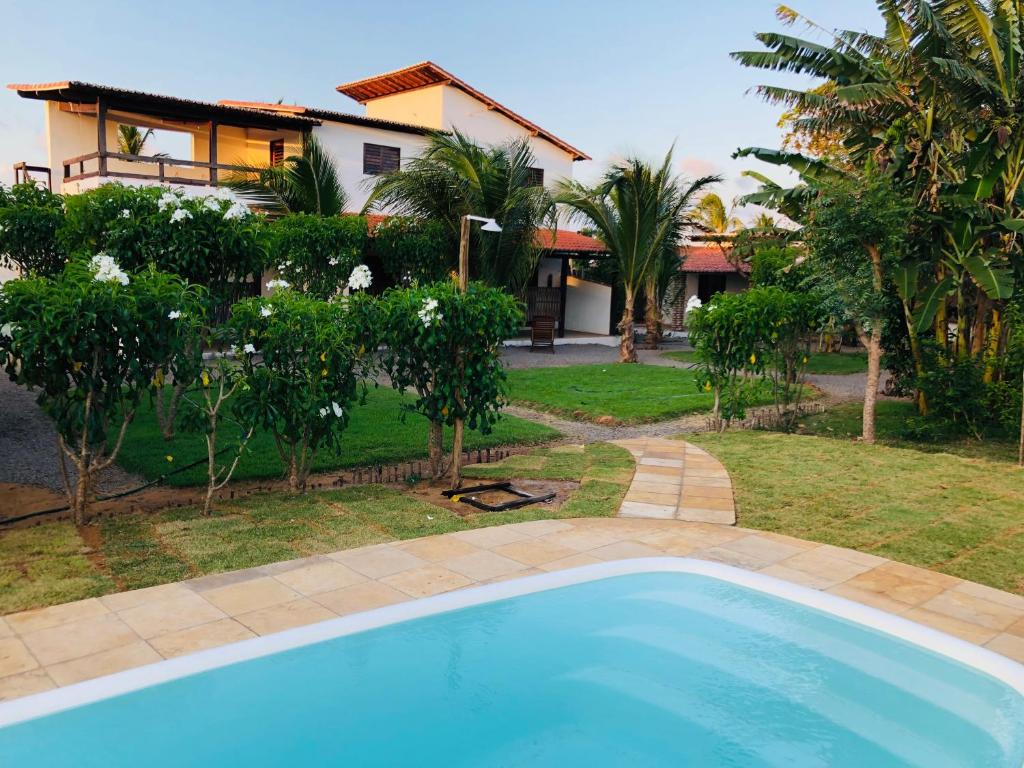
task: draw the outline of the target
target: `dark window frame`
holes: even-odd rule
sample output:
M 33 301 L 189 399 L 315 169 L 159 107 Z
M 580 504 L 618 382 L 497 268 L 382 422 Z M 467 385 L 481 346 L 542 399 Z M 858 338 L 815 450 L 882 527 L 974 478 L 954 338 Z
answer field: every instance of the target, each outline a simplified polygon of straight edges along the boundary
M 528 170 L 528 175 L 526 183 L 527 187 L 544 187 L 544 169 L 537 167 L 530 167 Z
M 401 161 L 401 151 L 399 147 L 365 142 L 363 146 L 363 175 L 379 175 L 399 170 Z
M 716 294 L 727 291 L 728 273 L 712 272 L 710 273 L 699 273 L 697 295 L 703 304 L 708 303 Z
M 269 140 L 269 159 L 271 167 L 282 165 L 284 161 L 285 151 L 285 140 L 281 138 Z

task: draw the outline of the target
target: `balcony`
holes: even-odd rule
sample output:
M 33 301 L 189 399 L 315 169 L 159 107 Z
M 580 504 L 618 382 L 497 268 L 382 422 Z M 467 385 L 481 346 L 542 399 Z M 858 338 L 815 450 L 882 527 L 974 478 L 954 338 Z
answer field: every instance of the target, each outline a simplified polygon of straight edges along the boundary
M 106 151 L 95 151 L 64 160 L 62 180 L 65 184 L 93 178 L 145 180 L 160 184 L 207 186 L 217 186 L 222 173 L 245 172 L 245 166 L 173 158 L 165 156 L 145 156 Z

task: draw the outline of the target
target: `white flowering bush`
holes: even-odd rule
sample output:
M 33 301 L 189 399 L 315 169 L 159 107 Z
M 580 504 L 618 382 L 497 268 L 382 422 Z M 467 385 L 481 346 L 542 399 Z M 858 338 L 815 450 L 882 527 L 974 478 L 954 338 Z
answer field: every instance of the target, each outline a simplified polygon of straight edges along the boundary
M 268 298 L 244 300 L 233 307 L 227 330 L 237 346 L 242 344 L 242 354 L 236 356 L 247 385 L 236 394 L 239 420 L 272 432 L 291 489 L 303 491 L 319 450 L 341 450 L 341 436 L 348 423 L 350 405 L 357 399 L 361 382 L 369 372 L 371 360 L 361 306 L 371 299 L 361 294 L 345 303 L 323 301 L 287 288 Z
M 373 281 L 368 269 L 358 270 L 368 243 L 367 223 L 364 216 L 343 216 L 325 217 L 306 214 L 290 214 L 270 222 L 267 227 L 267 248 L 270 265 L 274 267 L 280 277 L 295 289 L 325 300 L 334 296 L 347 287 L 354 290 L 365 290 Z
M 437 478 L 444 473 L 442 440 L 444 427 L 454 425 L 459 418 L 471 429 L 489 433 L 505 400 L 505 376 L 500 360 L 500 344 L 517 332 L 523 319 L 518 302 L 503 291 L 472 282 L 466 293 L 461 293 L 453 280 L 446 280 L 428 285 L 388 290 L 380 299 L 375 316 L 367 322 L 377 333 L 376 340 L 380 346 L 380 363 L 397 391 L 414 390 L 418 397 L 404 408 L 425 416 L 430 424 L 428 444 L 432 475 Z
M 364 264 L 360 264 L 353 269 L 347 281 L 347 286 L 351 291 L 366 290 L 372 285 L 372 275 L 370 269 Z
M 63 270 L 68 255 L 59 238 L 59 230 L 63 226 L 65 217 L 62 197 L 31 183 L 23 183 L 7 188 L 0 184 L 0 267 L 16 268 L 25 273 L 48 275 L 56 274 Z
M 699 297 L 694 293 L 687 301 L 684 308 L 684 320 L 693 310 L 701 308 L 702 303 Z
M 147 269 L 122 280 L 120 268 L 110 256 L 74 260 L 60 275 L 51 278 L 35 277 L 8 281 L 0 290 L 0 323 L 7 332 L 0 335 L 0 357 L 11 380 L 38 392 L 38 403 L 54 423 L 58 434 L 62 469 L 69 461 L 76 470 L 74 479 L 64 470 L 66 496 L 78 523 L 86 522 L 95 476 L 115 460 L 125 432 L 143 395 L 159 386 L 165 372 L 184 379 L 199 365 L 198 329 L 204 323 L 203 292 L 174 276 Z

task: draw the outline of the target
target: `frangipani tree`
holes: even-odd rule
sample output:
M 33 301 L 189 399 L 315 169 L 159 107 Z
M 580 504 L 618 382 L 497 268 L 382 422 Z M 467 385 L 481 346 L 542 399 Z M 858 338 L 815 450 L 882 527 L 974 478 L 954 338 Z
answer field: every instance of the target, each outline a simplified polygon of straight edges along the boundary
M 18 383 L 38 391 L 38 403 L 54 422 L 58 436 L 58 453 L 68 502 L 78 524 L 88 522 L 87 511 L 97 474 L 114 463 L 140 399 L 156 383 L 160 368 L 170 360 L 187 367 L 196 364 L 191 358 L 200 354 L 196 329 L 204 323 L 204 303 L 201 290 L 173 276 L 150 269 L 134 275 L 127 274 L 111 257 L 101 254 L 87 260 L 75 260 L 55 278 L 34 277 L 6 282 L 0 291 L 0 357 L 9 376 Z M 74 479 L 67 470 L 68 460 L 77 472 Z

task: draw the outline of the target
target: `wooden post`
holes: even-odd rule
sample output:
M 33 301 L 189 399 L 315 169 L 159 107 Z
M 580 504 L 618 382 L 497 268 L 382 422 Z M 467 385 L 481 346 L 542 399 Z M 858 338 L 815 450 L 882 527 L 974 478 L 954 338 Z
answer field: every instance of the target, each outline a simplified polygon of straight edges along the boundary
M 471 222 L 468 216 L 463 216 L 461 220 L 460 245 L 459 252 L 459 284 L 460 290 L 464 292 L 468 289 L 469 269 L 470 231 Z
M 460 292 L 464 293 L 468 290 L 469 268 L 470 232 L 471 222 L 468 216 L 463 216 L 461 220 L 459 258 L 459 271 L 458 278 Z M 461 484 L 461 456 L 464 437 L 464 420 L 458 416 L 455 421 L 454 428 L 451 468 L 451 487 L 456 490 Z M 460 351 L 457 358 L 458 375 L 460 386 L 464 375 L 462 356 Z M 461 389 L 457 389 L 455 394 L 456 400 L 461 406 L 462 402 Z
M 560 304 L 559 315 L 558 338 L 564 338 L 565 334 L 566 300 L 567 302 L 567 280 L 569 272 L 569 262 L 568 258 L 563 256 L 561 261 L 560 282 Z
M 103 98 L 97 98 L 97 149 L 99 154 L 98 159 L 98 176 L 105 176 L 107 172 L 107 167 L 106 118 L 107 106 Z
M 218 124 L 216 120 L 210 120 L 209 154 L 208 155 L 211 166 L 209 170 L 210 185 L 217 186 L 218 182 L 218 171 L 216 166 L 218 162 L 217 151 L 217 134 Z

